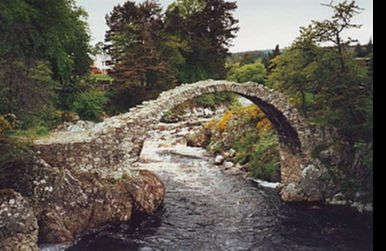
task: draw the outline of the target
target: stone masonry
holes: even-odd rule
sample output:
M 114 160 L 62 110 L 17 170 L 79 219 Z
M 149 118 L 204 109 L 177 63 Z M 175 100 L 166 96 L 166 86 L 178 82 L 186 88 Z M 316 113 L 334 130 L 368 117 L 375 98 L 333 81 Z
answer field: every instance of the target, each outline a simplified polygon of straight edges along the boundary
M 156 100 L 146 101 L 123 114 L 109 118 L 98 124 L 91 130 L 80 132 L 57 132 L 53 136 L 34 141 L 34 148 L 40 157 L 53 166 L 59 167 L 63 166 L 78 171 L 96 172 L 102 175 L 108 175 L 112 171 L 124 170 L 137 160 L 147 133 L 158 123 L 164 113 L 185 102 L 205 94 L 224 92 L 234 93 L 249 99 L 261 109 L 272 123 L 278 133 L 280 142 L 282 189 L 282 198 L 287 201 L 312 200 L 322 199 L 316 188 L 306 191 L 301 184 L 305 180 L 309 183 L 309 177 L 305 177 L 303 170 L 313 164 L 311 153 L 315 146 L 322 143 L 326 143 L 332 139 L 333 130 L 320 127 L 306 123 L 284 94 L 267 88 L 260 84 L 250 82 L 244 83 L 238 83 L 221 80 L 217 81 L 207 80 L 191 84 L 183 84 L 171 90 L 163 92 Z

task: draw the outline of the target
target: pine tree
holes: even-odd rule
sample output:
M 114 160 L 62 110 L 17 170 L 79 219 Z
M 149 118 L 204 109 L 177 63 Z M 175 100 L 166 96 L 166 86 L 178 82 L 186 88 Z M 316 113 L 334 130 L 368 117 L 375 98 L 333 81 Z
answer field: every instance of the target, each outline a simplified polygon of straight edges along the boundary
M 111 74 L 115 81 L 115 89 L 119 92 L 123 91 L 131 93 L 132 103 L 137 103 L 147 98 L 152 98 L 154 94 L 170 87 L 174 82 L 174 77 L 166 60 L 161 57 L 160 50 L 162 39 L 162 33 L 163 23 L 160 5 L 156 1 L 149 0 L 137 5 L 135 2 L 127 1 L 125 4 L 116 6 L 110 14 L 106 17 L 107 23 L 110 29 L 106 35 L 106 48 L 112 59 L 113 68 Z
M 359 44 L 361 43 L 357 43 L 357 45 L 356 45 L 354 50 L 357 57 L 365 57 L 367 53 L 366 54 L 366 50 L 364 50 L 362 45 Z
M 237 25 L 238 21 L 233 16 L 233 12 L 237 7 L 236 3 L 223 0 L 209 0 L 205 1 L 199 0 L 179 0 L 169 7 L 167 13 L 167 21 L 171 13 L 180 16 L 180 22 L 174 27 L 167 24 L 166 28 L 175 32 L 181 39 L 187 43 L 189 49 L 182 52 L 186 62 L 180 69 L 182 75 L 179 79 L 180 82 L 193 82 L 207 78 L 222 79 L 226 77 L 225 60 L 229 53 L 229 47 L 238 29 Z
M 263 56 L 263 61 L 262 59 L 264 65 L 267 70 L 268 73 L 272 72 L 274 65 L 270 63 L 274 58 L 281 54 L 279 46 L 279 44 L 277 44 L 274 49 L 270 52 L 264 58 Z
M 373 53 L 373 45 L 371 37 L 367 45 L 366 46 L 365 52 L 367 56 L 368 55 L 369 55 Z

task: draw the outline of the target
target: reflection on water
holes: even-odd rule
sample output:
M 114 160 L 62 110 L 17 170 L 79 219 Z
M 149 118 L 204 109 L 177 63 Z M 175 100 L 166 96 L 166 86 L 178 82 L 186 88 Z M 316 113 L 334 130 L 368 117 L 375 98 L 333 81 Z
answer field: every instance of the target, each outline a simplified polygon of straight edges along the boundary
M 131 223 L 108 226 L 82 236 L 77 243 L 67 250 L 234 250 L 372 250 L 372 215 L 358 215 L 354 210 L 337 207 L 330 207 L 314 204 L 283 204 L 274 189 L 259 187 L 250 180 L 246 180 L 243 174 L 235 168 L 227 170 L 213 164 L 213 160 L 204 149 L 188 147 L 182 137 L 190 128 L 173 125 L 163 126 L 168 128 L 151 133 L 149 138 L 145 143 L 138 168 L 148 169 L 156 173 L 165 182 L 167 193 L 163 207 L 151 215 L 136 215 Z

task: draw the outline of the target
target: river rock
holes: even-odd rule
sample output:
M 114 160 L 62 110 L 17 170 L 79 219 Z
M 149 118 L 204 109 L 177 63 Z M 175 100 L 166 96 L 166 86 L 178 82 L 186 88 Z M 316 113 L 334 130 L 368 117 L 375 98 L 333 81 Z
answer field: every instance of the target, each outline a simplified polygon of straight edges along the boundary
M 31 203 L 31 207 L 37 218 L 39 223 L 39 233 L 42 241 L 46 243 L 58 243 L 73 240 L 76 234 L 89 229 L 97 227 L 109 222 L 114 222 L 125 221 L 130 219 L 132 211 L 132 202 L 129 185 L 132 181 L 123 179 L 119 181 L 111 179 L 103 179 L 94 174 L 82 173 L 76 174 L 65 169 L 63 170 L 50 166 L 40 159 L 36 158 L 32 158 L 24 163 L 24 165 L 13 166 L 13 170 L 8 177 L 8 184 L 3 181 L 1 185 L 11 187 L 28 199 Z
M 346 199 L 343 193 L 340 192 L 336 194 L 333 196 L 333 199 L 338 201 L 342 201 L 346 200 Z
M 203 147 L 208 143 L 210 135 L 204 130 L 200 130 L 198 131 L 194 131 L 190 133 L 189 133 L 184 136 L 187 142 L 187 145 L 190 146 L 199 147 Z
M 83 231 L 99 227 L 110 222 L 121 222 L 129 220 L 132 214 L 132 202 L 130 194 L 129 181 L 123 178 L 117 181 L 110 179 L 103 179 L 95 175 L 85 173 L 74 176 L 67 172 L 64 177 L 65 183 L 70 184 L 67 188 L 61 186 L 57 191 L 56 196 L 60 196 L 58 200 L 52 199 L 39 215 L 39 221 L 40 233 L 44 242 L 49 243 L 59 243 L 72 240 L 78 234 Z
M 298 184 L 293 183 L 289 183 L 289 184 L 281 188 L 280 193 L 282 200 L 288 202 L 293 202 L 304 201 L 305 196 L 301 188 Z
M 217 155 L 215 158 L 214 163 L 218 165 L 222 164 L 224 161 L 224 157 L 221 155 Z
M 325 189 L 325 184 L 321 179 L 323 172 L 317 166 L 313 164 L 310 164 L 304 168 L 301 173 L 302 180 L 301 187 L 307 198 L 307 201 L 321 201 L 323 198 L 322 191 L 326 190 Z
M 154 211 L 162 204 L 165 194 L 165 187 L 161 180 L 157 176 L 151 172 L 147 170 L 137 170 L 138 174 L 139 174 L 137 178 L 132 181 L 129 186 L 131 195 L 134 201 L 135 207 L 142 212 L 149 213 Z
M 38 238 L 38 229 L 37 220 L 31 207 L 27 200 L 26 200 L 18 193 L 11 189 L 0 190 L 0 250 L 7 251 L 15 251 L 19 250 L 32 251 L 38 250 L 37 242 Z
M 223 164 L 225 168 L 232 168 L 234 165 L 234 163 L 229 161 L 225 161 Z
M 211 117 L 215 114 L 214 113 L 210 108 L 205 108 L 203 111 L 204 118 L 205 117 Z

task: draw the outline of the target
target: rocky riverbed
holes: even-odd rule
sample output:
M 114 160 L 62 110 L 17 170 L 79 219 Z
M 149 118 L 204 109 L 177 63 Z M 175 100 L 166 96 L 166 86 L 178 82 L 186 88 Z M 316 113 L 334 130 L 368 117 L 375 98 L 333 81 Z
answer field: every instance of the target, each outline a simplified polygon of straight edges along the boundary
M 248 178 L 246 173 L 242 171 L 236 166 L 224 163 L 216 163 L 215 156 L 211 156 L 203 148 L 187 146 L 185 136 L 190 131 L 198 126 L 196 121 L 168 124 L 160 123 L 156 130 L 148 132 L 148 137 L 144 144 L 139 162 L 134 164 L 135 168 L 150 170 L 160 177 L 166 187 L 166 194 L 163 207 L 153 214 L 135 214 L 131 223 L 108 225 L 99 230 L 90 232 L 79 237 L 69 250 L 147 250 L 372 250 L 372 214 L 360 214 L 351 208 L 305 203 L 286 204 L 281 201 L 275 189 L 271 188 L 272 184 L 258 184 Z

